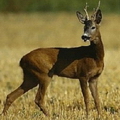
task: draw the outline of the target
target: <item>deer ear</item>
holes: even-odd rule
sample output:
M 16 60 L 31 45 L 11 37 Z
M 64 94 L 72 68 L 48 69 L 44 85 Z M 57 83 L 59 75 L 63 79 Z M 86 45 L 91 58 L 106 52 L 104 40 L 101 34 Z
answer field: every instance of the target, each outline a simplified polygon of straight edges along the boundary
M 100 9 L 98 9 L 96 13 L 95 23 L 96 22 L 98 25 L 100 23 L 102 18 L 102 14 Z
M 79 20 L 83 25 L 85 21 L 85 17 L 82 15 L 84 14 L 82 14 L 78 11 L 77 10 L 76 14 Z

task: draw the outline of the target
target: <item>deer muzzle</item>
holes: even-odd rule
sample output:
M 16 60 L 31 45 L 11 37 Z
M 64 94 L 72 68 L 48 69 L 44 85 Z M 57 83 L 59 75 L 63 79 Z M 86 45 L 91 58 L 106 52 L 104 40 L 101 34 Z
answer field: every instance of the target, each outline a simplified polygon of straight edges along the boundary
M 89 41 L 91 37 L 90 37 L 85 34 L 80 37 L 85 41 L 83 42 Z

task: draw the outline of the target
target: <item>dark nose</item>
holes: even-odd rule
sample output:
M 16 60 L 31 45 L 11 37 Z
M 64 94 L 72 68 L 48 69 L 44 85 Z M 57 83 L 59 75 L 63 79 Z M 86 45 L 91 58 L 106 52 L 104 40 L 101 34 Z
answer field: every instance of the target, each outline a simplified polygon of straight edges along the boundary
M 81 38 L 84 40 L 87 36 L 82 35 Z
M 89 40 L 90 38 L 90 37 L 83 35 L 80 37 L 85 41 Z

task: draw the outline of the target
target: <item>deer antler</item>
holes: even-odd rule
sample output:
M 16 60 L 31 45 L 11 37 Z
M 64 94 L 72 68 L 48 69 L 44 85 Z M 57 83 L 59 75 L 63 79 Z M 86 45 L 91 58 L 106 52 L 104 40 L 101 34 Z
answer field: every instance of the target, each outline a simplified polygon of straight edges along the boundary
M 84 10 L 85 11 L 87 20 L 89 20 L 89 16 L 87 10 L 87 6 L 88 8 L 87 2 L 85 7 Z
M 93 10 L 95 11 L 91 17 L 93 18 L 97 15 L 96 14 L 100 7 L 100 2 L 99 0 L 97 8 Z
M 98 5 L 96 9 L 96 12 L 100 7 L 100 2 L 99 0 Z

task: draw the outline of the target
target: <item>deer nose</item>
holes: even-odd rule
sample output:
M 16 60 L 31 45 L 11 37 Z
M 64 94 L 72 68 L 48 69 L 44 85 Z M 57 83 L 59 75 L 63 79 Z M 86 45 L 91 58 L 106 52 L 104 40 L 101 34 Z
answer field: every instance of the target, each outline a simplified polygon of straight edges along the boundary
M 82 35 L 82 37 L 81 37 L 85 42 L 90 39 L 90 37 L 86 35 Z

